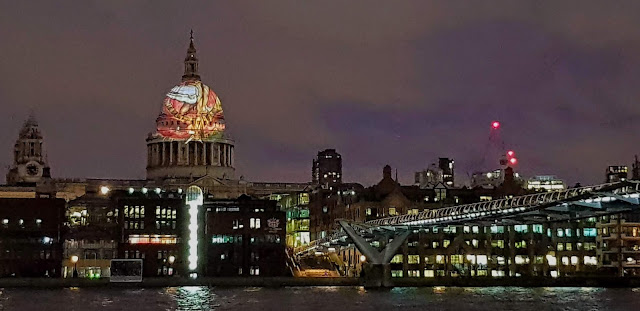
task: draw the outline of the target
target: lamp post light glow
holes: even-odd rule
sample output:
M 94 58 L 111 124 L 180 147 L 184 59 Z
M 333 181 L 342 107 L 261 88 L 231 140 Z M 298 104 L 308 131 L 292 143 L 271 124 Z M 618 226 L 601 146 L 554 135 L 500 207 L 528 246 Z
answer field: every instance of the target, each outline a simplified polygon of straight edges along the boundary
M 101 186 L 100 189 L 101 194 L 105 195 L 109 193 L 110 190 L 109 187 L 105 186 Z
M 75 255 L 74 254 L 71 258 L 71 262 L 74 264 L 73 277 L 73 278 L 77 278 L 78 277 L 77 264 L 79 257 Z
M 189 207 L 189 223 L 188 230 L 189 228 L 188 251 L 188 258 L 187 256 L 189 270 L 192 271 L 191 276 L 196 278 L 197 274 L 195 271 L 198 266 L 198 207 L 203 205 L 203 193 L 200 187 L 194 186 L 190 186 L 186 192 L 186 203 Z

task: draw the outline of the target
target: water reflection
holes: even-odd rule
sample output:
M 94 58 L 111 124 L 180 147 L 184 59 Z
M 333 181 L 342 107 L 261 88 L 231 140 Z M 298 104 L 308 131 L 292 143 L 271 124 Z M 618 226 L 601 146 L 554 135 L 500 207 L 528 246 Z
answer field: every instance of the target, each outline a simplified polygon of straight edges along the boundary
M 351 311 L 378 310 L 421 310 L 426 309 L 441 310 L 532 310 L 636 310 L 640 302 L 640 289 L 609 289 L 582 287 L 566 288 L 534 288 L 512 287 L 465 288 L 453 287 L 413 288 L 396 288 L 389 290 L 366 290 L 362 287 L 303 287 L 269 288 L 250 287 L 242 288 L 217 288 L 190 286 L 186 287 L 158 288 L 92 288 L 70 289 L 0 289 L 0 310 L 48 310 L 52 311 L 61 310 L 131 310 L 136 311 L 159 310 L 259 310 L 314 310 L 343 309 Z
M 221 306 L 216 301 L 216 295 L 209 288 L 201 286 L 187 286 L 178 288 L 174 296 L 176 301 L 177 306 L 176 310 L 211 310 L 216 307 Z

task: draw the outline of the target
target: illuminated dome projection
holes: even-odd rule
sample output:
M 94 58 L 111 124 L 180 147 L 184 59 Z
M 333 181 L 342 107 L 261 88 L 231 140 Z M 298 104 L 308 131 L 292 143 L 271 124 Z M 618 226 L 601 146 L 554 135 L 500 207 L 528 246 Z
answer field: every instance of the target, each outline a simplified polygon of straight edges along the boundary
M 218 97 L 209 87 L 198 80 L 187 80 L 176 86 L 168 93 L 164 101 L 162 112 L 157 120 L 157 133 L 165 138 L 184 140 L 188 139 L 197 140 L 209 140 L 212 138 L 221 137 L 225 128 L 223 112 L 221 103 Z
M 235 171 L 234 160 L 234 141 L 225 132 L 225 121 L 220 100 L 216 94 L 206 85 L 202 82 L 198 72 L 198 61 L 192 33 L 188 50 L 184 62 L 184 72 L 181 83 L 171 89 L 166 95 L 159 115 L 156 120 L 156 131 L 147 137 L 147 179 L 159 180 L 163 182 L 173 183 L 188 182 L 207 176 L 221 180 L 234 178 Z

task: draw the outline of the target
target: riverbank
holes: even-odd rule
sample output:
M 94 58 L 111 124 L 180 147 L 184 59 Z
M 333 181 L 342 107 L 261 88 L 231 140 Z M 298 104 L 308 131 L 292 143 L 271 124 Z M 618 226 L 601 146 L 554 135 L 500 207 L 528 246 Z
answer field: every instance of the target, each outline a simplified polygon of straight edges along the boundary
M 252 277 L 248 278 L 236 277 L 228 278 L 200 278 L 196 279 L 182 278 L 145 278 L 142 282 L 134 283 L 112 283 L 107 279 L 62 279 L 40 278 L 6 278 L 0 279 L 0 288 L 56 288 L 79 287 L 165 287 L 188 286 L 235 287 L 298 287 L 321 286 L 362 286 L 361 280 L 357 278 L 334 277 L 308 278 L 278 277 Z M 519 277 L 517 278 L 405 278 L 392 279 L 395 287 L 433 287 L 437 286 L 460 287 L 503 287 L 507 286 L 528 287 L 640 287 L 640 277 L 582 277 L 560 278 L 527 278 Z

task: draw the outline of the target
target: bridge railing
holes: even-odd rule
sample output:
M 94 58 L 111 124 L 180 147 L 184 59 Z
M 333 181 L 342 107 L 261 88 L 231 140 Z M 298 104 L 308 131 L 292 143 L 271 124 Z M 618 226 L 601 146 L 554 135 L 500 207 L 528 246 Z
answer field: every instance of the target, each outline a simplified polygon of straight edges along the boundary
M 461 205 L 457 205 L 424 211 L 417 214 L 396 216 L 367 221 L 366 225 L 381 226 L 408 225 L 434 225 L 460 219 L 480 218 L 491 215 L 520 213 L 535 209 L 541 206 L 556 203 L 560 204 L 564 202 L 579 199 L 582 195 L 597 194 L 603 191 L 612 191 L 613 193 L 640 192 L 640 181 L 625 181 L 625 182 L 611 183 L 575 188 L 559 191 L 539 193 L 508 198 Z M 345 236 L 344 232 L 337 229 L 334 233 L 322 239 L 315 240 L 306 245 L 301 246 L 294 249 L 294 254 L 299 255 L 315 250 L 321 245 L 335 241 Z
M 312 241 L 308 244 L 297 247 L 293 250 L 294 254 L 298 256 L 308 252 L 316 249 L 322 245 L 326 243 L 330 243 L 338 240 L 347 235 L 340 230 L 336 230 L 331 234 L 323 238 Z
M 445 222 L 457 219 L 478 218 L 501 213 L 506 214 L 522 212 L 543 205 L 570 200 L 586 194 L 594 193 L 604 189 L 617 189 L 629 187 L 633 187 L 637 192 L 640 183 L 636 182 L 620 182 L 618 183 L 610 183 L 592 186 L 574 188 L 561 191 L 539 193 L 503 199 L 460 205 L 451 206 L 423 211 L 417 214 L 395 216 L 368 221 L 366 223 L 372 225 L 413 225 Z

